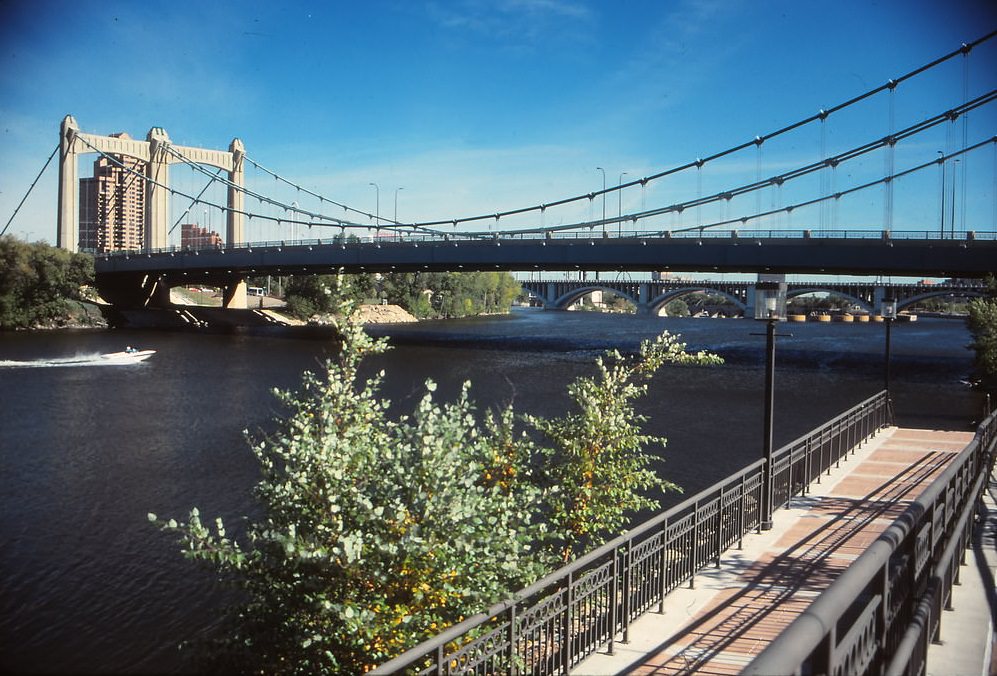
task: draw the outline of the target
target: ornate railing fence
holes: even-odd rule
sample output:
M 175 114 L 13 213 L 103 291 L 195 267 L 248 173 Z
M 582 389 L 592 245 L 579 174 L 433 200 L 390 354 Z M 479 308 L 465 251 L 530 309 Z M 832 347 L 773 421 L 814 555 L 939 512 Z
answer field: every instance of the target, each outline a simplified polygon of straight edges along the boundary
M 951 609 L 950 595 L 972 533 L 974 510 L 992 469 L 997 438 L 997 411 L 980 423 L 975 438 L 907 510 L 796 620 L 750 664 L 744 674 L 924 674 L 928 641 L 938 639 L 942 608 Z
M 565 674 L 587 656 L 604 647 L 612 652 L 617 635 L 627 641 L 630 623 L 649 610 L 663 611 L 664 596 L 684 583 L 694 587 L 697 572 L 712 564 L 719 565 L 721 555 L 736 544 L 740 548 L 743 536 L 760 525 L 762 490 L 765 460 L 761 459 L 582 557 L 487 610 L 456 625 L 374 670 L 374 674 L 491 674 L 500 673 Z M 805 493 L 819 477 L 890 421 L 889 399 L 884 390 L 773 453 L 772 498 L 774 507 L 781 507 L 794 495 Z

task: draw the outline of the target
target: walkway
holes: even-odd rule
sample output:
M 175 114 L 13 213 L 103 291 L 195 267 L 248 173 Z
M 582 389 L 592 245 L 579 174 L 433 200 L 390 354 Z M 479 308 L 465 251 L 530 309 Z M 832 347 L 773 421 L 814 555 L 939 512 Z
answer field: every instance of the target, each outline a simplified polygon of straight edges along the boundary
M 746 537 L 743 550 L 731 550 L 718 568 L 706 570 L 696 578 L 696 589 L 678 589 L 666 598 L 664 614 L 649 613 L 630 626 L 629 643 L 615 643 L 615 655 L 596 653 L 573 670 L 572 674 L 737 674 L 900 514 L 972 439 L 973 433 L 887 428 L 829 475 L 809 495 L 795 498 L 787 508 L 776 511 L 772 530 Z

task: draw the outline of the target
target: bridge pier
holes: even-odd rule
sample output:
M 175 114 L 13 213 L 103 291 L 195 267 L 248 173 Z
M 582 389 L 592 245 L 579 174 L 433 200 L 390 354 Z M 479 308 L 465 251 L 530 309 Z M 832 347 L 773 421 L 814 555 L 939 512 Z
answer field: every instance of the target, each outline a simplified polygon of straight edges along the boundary
M 223 307 L 230 309 L 247 309 L 248 305 L 247 284 L 245 278 L 236 278 L 224 286 L 222 295 L 223 301 Z
M 146 192 L 144 248 L 149 249 L 165 248 L 167 244 L 169 209 L 169 154 L 167 150 L 171 140 L 163 128 L 155 127 L 148 132 L 147 139 L 149 146 L 149 160 L 146 166 Z
M 638 285 L 638 302 L 636 306 L 636 313 L 639 315 L 651 315 L 651 309 L 649 305 L 650 299 L 650 284 L 643 282 Z
M 245 148 L 241 140 L 237 138 L 231 142 L 229 149 L 231 156 L 231 169 L 228 173 L 230 183 L 227 196 L 227 217 L 226 244 L 230 246 L 245 243 L 244 224 L 244 193 L 241 189 L 244 185 L 244 166 Z
M 882 315 L 883 302 L 887 295 L 886 290 L 884 286 L 876 286 L 873 291 L 873 309 Z
M 60 139 L 59 184 L 58 202 L 57 247 L 73 252 L 78 251 L 78 220 L 77 189 L 79 181 L 75 136 L 79 128 L 77 122 L 71 115 L 66 115 L 61 124 Z

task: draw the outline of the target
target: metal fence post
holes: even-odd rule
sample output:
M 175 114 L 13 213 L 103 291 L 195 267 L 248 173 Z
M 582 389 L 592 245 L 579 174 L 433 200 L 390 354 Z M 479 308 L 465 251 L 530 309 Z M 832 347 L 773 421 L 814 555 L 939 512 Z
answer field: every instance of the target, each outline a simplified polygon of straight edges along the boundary
M 516 644 L 517 640 L 516 631 L 516 604 L 515 602 L 509 607 L 508 614 L 508 621 L 509 625 L 508 632 L 508 641 L 509 645 L 508 658 L 508 665 L 509 673 L 513 676 L 519 671 L 516 661 Z
M 630 599 L 631 601 L 633 560 L 632 561 L 633 544 L 631 540 L 627 544 L 624 576 L 623 577 L 623 584 L 622 617 L 623 628 L 622 643 L 629 643 Z
M 699 519 L 699 504 L 698 501 L 694 504 L 692 537 L 690 557 L 690 589 L 695 589 L 695 577 L 698 566 L 698 555 Z
M 618 620 L 617 613 L 618 597 L 617 588 L 619 581 L 619 567 L 618 562 L 619 554 L 618 549 L 614 547 L 612 553 L 612 557 L 609 592 L 609 621 L 608 644 L 608 654 L 614 655 L 614 640 L 617 629 L 617 624 Z
M 664 601 L 667 591 L 667 576 L 669 540 L 668 535 L 668 520 L 666 517 L 662 526 L 661 545 L 660 589 L 660 596 L 658 614 L 664 614 Z
M 571 611 L 573 599 L 572 598 L 572 588 L 574 576 L 573 572 L 569 572 L 566 583 L 564 617 L 562 629 L 562 641 L 561 650 L 563 657 L 561 666 L 563 675 L 569 674 L 571 665 Z

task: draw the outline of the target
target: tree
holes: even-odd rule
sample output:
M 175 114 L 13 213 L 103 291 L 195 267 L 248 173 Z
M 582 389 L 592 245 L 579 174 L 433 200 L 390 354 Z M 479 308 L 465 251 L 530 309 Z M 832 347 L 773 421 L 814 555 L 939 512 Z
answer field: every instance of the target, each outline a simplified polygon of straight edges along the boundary
M 596 360 L 597 376 L 578 378 L 567 390 L 577 409 L 560 418 L 548 419 L 526 414 L 525 419 L 551 446 L 540 446 L 546 483 L 552 490 L 548 493 L 547 510 L 559 560 L 567 562 L 573 555 L 605 542 L 607 537 L 621 533 L 631 512 L 656 508 L 659 502 L 650 495 L 680 488 L 656 474 L 649 466 L 654 457 L 643 450 L 652 445 L 665 446 L 665 438 L 642 434 L 640 428 L 647 418 L 636 413 L 632 401 L 646 393 L 648 381 L 663 364 L 721 364 L 723 359 L 707 353 L 688 354 L 674 336 L 665 332 L 654 341 L 644 341 L 637 356 L 625 357 L 614 349 Z
M 86 254 L 72 253 L 46 244 L 22 242 L 11 236 L 0 237 L 0 329 L 24 328 L 61 321 L 70 314 L 69 301 L 81 299 L 81 288 L 93 284 L 94 270 L 92 257 Z
M 975 368 L 982 387 L 989 391 L 997 391 L 997 281 L 992 276 L 989 281 L 989 292 L 987 297 L 975 298 L 969 304 L 968 326 L 973 337 L 973 342 L 971 346 L 975 351 Z
M 229 644 L 244 661 L 239 667 L 267 672 L 359 672 L 398 654 L 540 577 L 553 563 L 623 527 L 626 511 L 656 505 L 653 496 L 638 496 L 638 490 L 673 487 L 650 472 L 643 445 L 660 440 L 640 434 L 631 401 L 646 390 L 645 382 L 665 361 L 702 363 L 716 359 L 687 355 L 670 335 L 644 345 L 635 359 L 611 351 L 594 377 L 580 379 L 569 390 L 580 411 L 558 419 L 525 418 L 553 446 L 546 448 L 515 427 L 518 419 L 511 407 L 478 421 L 467 383 L 456 403 L 440 404 L 433 400 L 434 383 L 427 381 L 425 395 L 411 416 L 391 420 L 379 391 L 383 373 L 361 381 L 358 371 L 362 358 L 385 350 L 385 342 L 373 340 L 353 321 L 343 322 L 340 355 L 326 363 L 321 377 L 306 372 L 301 393 L 277 392 L 288 413 L 271 436 L 250 441 L 263 473 L 255 494 L 263 506 L 264 518 L 249 525 L 242 545 L 230 538 L 220 518 L 209 529 L 194 508 L 185 523 L 148 518 L 179 537 L 186 557 L 212 563 L 220 573 L 247 593 Z
M 665 309 L 666 315 L 670 317 L 687 317 L 691 314 L 689 308 L 686 302 L 682 299 L 676 299 L 666 304 Z

